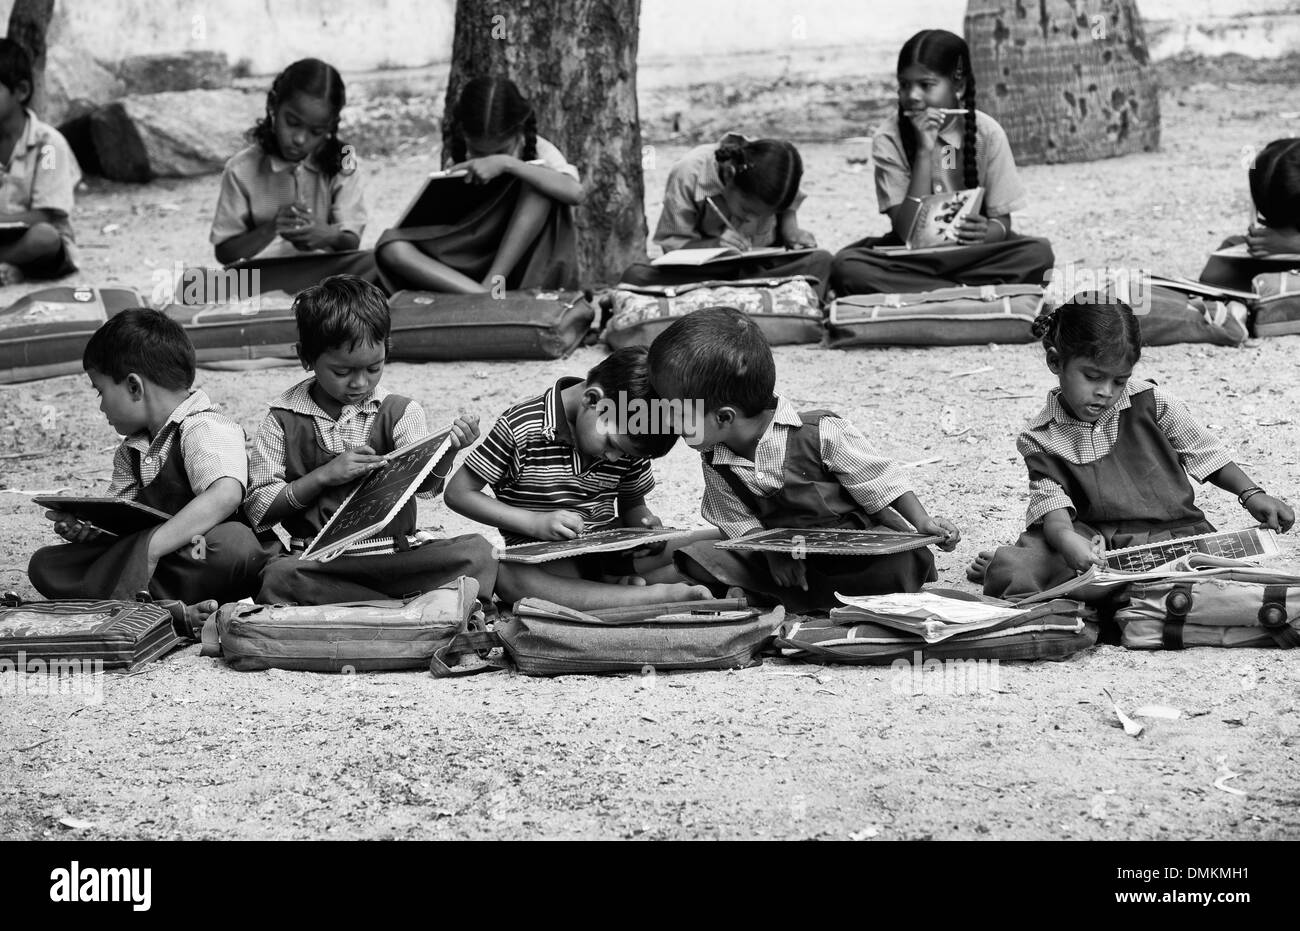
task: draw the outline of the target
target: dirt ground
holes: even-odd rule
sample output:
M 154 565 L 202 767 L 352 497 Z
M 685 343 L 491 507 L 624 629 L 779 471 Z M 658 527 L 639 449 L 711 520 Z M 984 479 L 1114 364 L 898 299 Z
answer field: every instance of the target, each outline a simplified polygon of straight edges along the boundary
M 1296 656 L 1268 650 L 1135 653 L 1107 645 L 1059 664 L 1005 664 L 974 694 L 910 693 L 889 668 L 803 667 L 777 661 L 735 672 L 543 679 L 497 675 L 439 682 L 422 672 L 350 676 L 234 672 L 191 646 L 129 677 L 106 676 L 102 700 L 36 694 L 0 696 L 0 835 L 9 838 L 378 838 L 1276 839 L 1300 837 L 1300 793 L 1295 786 L 1300 727 Z M 779 389 L 802 406 L 830 407 L 858 423 L 885 453 L 911 465 L 921 500 L 963 528 L 960 548 L 938 557 L 942 583 L 969 590 L 962 569 L 979 549 L 1015 538 L 1023 517 L 1026 483 L 1013 438 L 1053 381 L 1033 346 L 830 351 L 815 347 L 778 348 Z M 1164 93 L 1162 152 L 1088 164 L 1023 169 L 1032 204 L 1016 226 L 1052 238 L 1060 262 L 1142 266 L 1194 276 L 1218 239 L 1241 228 L 1248 213 L 1241 147 L 1297 132 L 1292 84 L 1211 81 L 1183 68 Z M 0 586 L 31 594 L 24 573 L 28 553 L 55 538 L 28 496 L 35 490 L 103 488 L 115 439 L 82 377 L 0 388 Z M 1222 435 L 1258 483 L 1295 503 L 1300 497 L 1297 337 L 1226 349 L 1193 345 L 1150 349 L 1138 372 L 1173 389 Z M 86 281 L 150 289 L 154 272 L 173 261 L 204 262 L 216 177 L 138 187 L 97 184 L 77 205 Z M 564 362 L 390 365 L 387 387 L 420 398 L 434 413 L 477 412 L 486 426 L 511 402 L 598 361 L 602 351 L 586 347 Z M 884 226 L 876 212 L 866 143 L 807 144 L 805 225 L 833 249 Z M 271 397 L 300 373 L 282 369 L 253 373 L 200 372 L 199 382 L 253 433 Z M 403 154 L 372 161 L 368 181 L 372 241 L 403 205 L 430 159 Z M 659 464 L 652 504 L 666 523 L 698 524 L 699 466 L 681 446 Z M 1116 725 L 1104 688 L 1125 708 L 1157 702 L 1184 712 L 1133 739 Z M 646 209 L 653 227 L 667 170 L 685 145 L 657 144 Z M 1199 501 L 1218 527 L 1246 526 L 1232 496 L 1209 487 Z M 471 526 L 443 508 L 422 505 L 422 523 L 456 534 Z M 1300 549 L 1288 536 L 1283 559 L 1295 565 Z

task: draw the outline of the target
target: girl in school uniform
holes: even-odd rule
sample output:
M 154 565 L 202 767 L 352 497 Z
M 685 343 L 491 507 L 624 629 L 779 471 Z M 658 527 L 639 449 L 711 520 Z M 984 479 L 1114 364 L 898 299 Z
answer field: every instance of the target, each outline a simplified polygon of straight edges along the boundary
M 1219 250 L 1237 249 L 1244 254 L 1233 257 L 1212 255 L 1200 275 L 1202 282 L 1240 290 L 1252 290 L 1252 280 L 1258 274 L 1283 271 L 1300 266 L 1300 259 L 1277 258 L 1277 256 L 1300 255 L 1300 138 L 1287 138 L 1272 141 L 1256 155 L 1249 169 L 1249 181 L 1254 219 L 1246 234 L 1229 237 L 1220 244 Z
M 804 275 L 815 278 L 819 296 L 824 297 L 830 278 L 831 254 L 816 248 L 816 237 L 799 226 L 797 212 L 805 197 L 800 188 L 804 168 L 797 148 L 786 140 L 752 139 L 730 132 L 720 142 L 697 146 L 671 169 L 654 238 L 665 253 L 679 249 L 729 247 L 744 253 L 756 248 L 777 246 L 814 252 L 790 256 L 776 255 L 703 267 L 656 267 L 648 263 L 636 263 L 623 272 L 621 283 L 636 286 L 670 286 L 707 280 L 734 280 Z
M 1232 459 L 1217 437 L 1196 420 L 1182 401 L 1153 383 L 1130 377 L 1142 353 L 1139 320 L 1126 304 L 1092 293 L 1038 317 L 1033 330 L 1045 346 L 1047 367 L 1060 381 L 1049 393 L 1045 407 L 1030 420 L 1016 443 L 1029 472 L 1030 498 L 1025 531 L 1015 545 L 979 554 L 967 574 L 972 581 L 983 581 L 985 594 L 1001 597 L 1042 592 L 1103 561 L 1102 551 L 1211 532 L 1215 529 L 1196 505 L 1188 475 L 1229 491 L 1259 525 L 1285 533 L 1294 523 L 1293 509 L 1255 484 Z
M 356 153 L 338 138 L 339 117 L 346 100 L 343 80 L 335 68 L 318 59 L 304 59 L 291 64 L 275 79 L 267 96 L 266 115 L 248 133 L 251 144 L 231 158 L 225 166 L 210 237 L 218 262 L 256 271 L 262 292 L 281 290 L 293 294 L 334 274 L 352 273 L 372 282 L 378 280 L 372 252 L 358 250 L 367 217 Z M 200 291 L 200 301 L 193 300 L 193 283 L 187 279 L 183 303 L 205 303 L 213 297 Z
M 585 195 L 578 173 L 555 145 L 538 135 L 535 111 L 513 82 L 503 78 L 479 77 L 467 82 L 452 113 L 452 141 L 443 155 L 443 168 L 468 172 L 464 182 L 484 187 L 481 203 L 465 216 L 443 224 L 394 228 L 384 232 L 375 248 L 380 268 L 391 288 L 481 294 L 502 285 L 506 288 L 574 289 L 579 285 L 576 238 L 570 207 L 581 204 Z
M 1055 263 L 1048 240 L 1018 235 L 1012 228 L 1012 215 L 1025 206 L 1025 195 L 1005 133 L 994 119 L 976 109 L 975 80 L 968 46 L 961 37 L 943 30 L 924 30 L 905 42 L 898 59 L 899 111 L 876 132 L 872 150 L 879 210 L 890 218 L 891 232 L 883 237 L 869 237 L 844 248 L 833 258 L 832 285 L 837 294 L 919 292 L 964 285 L 1042 283 L 1043 273 Z M 957 231 L 961 247 L 918 255 L 880 254 L 874 247 L 902 245 L 923 196 L 982 186 L 985 190 L 980 214 L 968 216 Z

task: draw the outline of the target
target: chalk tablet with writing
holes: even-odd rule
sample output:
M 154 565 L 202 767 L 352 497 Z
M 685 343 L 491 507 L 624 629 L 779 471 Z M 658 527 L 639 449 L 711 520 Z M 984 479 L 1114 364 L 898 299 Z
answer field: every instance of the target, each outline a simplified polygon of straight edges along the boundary
M 801 529 L 781 528 L 769 530 L 734 539 L 715 542 L 717 548 L 741 551 L 776 552 L 785 554 L 877 556 L 889 555 L 943 542 L 943 536 L 886 530 L 834 529 L 805 528 Z
M 688 534 L 692 531 L 675 528 L 655 528 L 629 527 L 595 531 L 567 540 L 547 541 L 509 546 L 497 552 L 501 561 L 534 564 L 587 554 L 625 551 Z
M 455 452 L 451 447 L 450 427 L 387 454 L 385 465 L 359 480 L 354 488 L 303 553 L 301 558 L 328 561 L 340 555 L 352 544 L 377 533 L 390 523 L 433 470 L 446 459 L 448 468 Z
M 33 502 L 50 510 L 70 513 L 79 520 L 115 535 L 124 536 L 151 528 L 170 519 L 172 515 L 132 500 L 112 497 L 60 496 L 42 496 L 33 497 Z

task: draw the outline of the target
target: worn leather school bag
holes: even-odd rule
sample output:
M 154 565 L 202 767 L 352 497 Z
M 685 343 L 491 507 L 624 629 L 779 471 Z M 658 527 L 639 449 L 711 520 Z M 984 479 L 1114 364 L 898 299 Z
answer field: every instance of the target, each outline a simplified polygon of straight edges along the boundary
M 1294 334 L 1300 334 L 1300 268 L 1277 272 L 1269 272 L 1258 275 L 1252 280 L 1252 287 L 1258 296 L 1254 305 L 1253 329 L 1256 336 L 1267 337 Z
M 806 275 L 730 281 L 708 281 L 670 286 L 636 286 L 624 284 L 612 291 L 609 298 L 611 313 L 604 335 L 605 342 L 614 350 L 628 346 L 648 346 L 656 336 L 678 319 L 700 309 L 721 306 L 733 307 L 749 315 L 758 325 L 771 345 L 817 343 L 821 338 L 824 315 L 814 287 Z
M 743 599 L 697 601 L 583 612 L 533 598 L 524 598 L 515 605 L 513 615 L 498 621 L 490 634 L 469 633 L 436 654 L 429 667 L 436 677 L 451 674 L 456 656 L 503 646 L 509 663 L 521 673 L 534 676 L 636 672 L 652 667 L 657 670 L 728 669 L 755 665 L 784 617 L 784 608 L 761 610 L 749 607 Z
M 1042 302 L 1043 288 L 1030 285 L 987 285 L 979 287 L 959 287 L 912 293 L 850 295 L 836 299 L 831 305 L 826 331 L 827 348 L 894 345 L 968 345 L 992 343 L 1027 343 L 1033 341 L 1031 326 Z
M 1127 604 L 1116 612 L 1115 619 L 1122 632 L 1121 644 L 1132 649 L 1181 649 L 1194 646 L 1300 648 L 1300 575 L 1212 557 L 1190 556 L 1184 564 L 1191 569 L 1180 577 L 1133 583 L 1128 587 Z
M 595 310 L 582 293 L 570 291 L 545 291 L 533 289 L 494 294 L 453 294 L 406 290 L 399 291 L 389 299 L 392 322 L 390 359 L 405 361 L 430 361 L 556 359 L 566 357 L 584 340 L 595 317 Z
M 784 622 L 778 632 L 773 646 L 787 658 L 815 662 L 867 665 L 887 665 L 899 659 L 944 659 L 1063 660 L 1096 644 L 1099 628 L 1093 621 L 1093 612 L 1078 601 L 1059 599 L 1032 606 L 1026 614 L 997 627 L 954 636 L 932 644 L 917 635 L 882 624 L 854 620 L 848 624 L 832 615 L 825 618 L 797 618 Z M 967 593 L 945 592 L 948 596 L 1005 605 L 1009 603 Z
M 227 604 L 209 619 L 203 630 L 203 656 L 222 656 L 232 668 L 242 671 L 257 671 L 271 668 L 324 672 L 355 672 L 425 668 L 436 650 L 446 645 L 457 635 L 483 625 L 477 600 L 478 584 L 473 578 L 462 577 L 409 600 L 383 600 L 312 606 Z
M 53 673 L 60 663 L 101 663 L 104 670 L 131 671 L 163 655 L 194 636 L 186 620 L 184 604 L 174 601 L 153 601 L 142 593 L 137 601 L 74 599 L 25 602 L 13 592 L 0 596 L 0 663 L 11 662 L 16 670 L 32 669 L 35 662 L 41 662 Z
M 29 293 L 0 311 L 0 384 L 20 382 L 81 372 L 82 353 L 91 334 L 110 317 L 126 309 L 144 307 L 143 298 L 135 291 L 122 288 L 62 287 L 43 288 Z

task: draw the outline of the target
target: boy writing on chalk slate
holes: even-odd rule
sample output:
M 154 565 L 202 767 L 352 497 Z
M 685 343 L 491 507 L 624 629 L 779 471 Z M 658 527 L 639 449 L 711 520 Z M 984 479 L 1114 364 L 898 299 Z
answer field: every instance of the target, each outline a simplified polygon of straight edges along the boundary
M 130 599 L 144 589 L 156 598 L 173 598 L 189 604 L 192 621 L 216 608 L 218 602 L 238 600 L 255 593 L 267 554 L 251 530 L 237 515 L 247 481 L 245 437 L 241 426 L 218 412 L 203 391 L 193 389 L 196 352 L 181 325 L 155 310 L 127 310 L 112 317 L 90 337 L 83 354 L 83 365 L 100 399 L 100 408 L 111 426 L 125 438 L 116 451 L 108 495 L 137 502 L 173 515 L 170 520 L 149 529 L 118 537 L 79 521 L 71 514 L 54 510 L 47 514 L 66 543 L 38 549 L 30 561 L 29 576 L 34 587 L 47 598 Z
M 505 412 L 451 480 L 446 493 L 447 505 L 461 514 L 500 529 L 507 545 L 576 538 L 580 534 L 619 527 L 662 526 L 643 500 L 654 485 L 650 459 L 668 454 L 677 441 L 670 424 L 653 415 L 644 347 L 618 349 L 583 377 L 562 377 L 541 395 L 516 404 Z M 499 570 L 498 588 L 503 598 L 537 597 L 581 610 L 709 598 L 707 588 L 690 584 L 672 566 L 673 548 L 660 542 L 638 556 L 633 552 L 582 555 L 531 566 L 506 561 Z
M 941 548 L 951 550 L 961 537 L 955 525 L 943 518 L 931 517 L 911 490 L 897 464 L 874 453 L 863 433 L 830 411 L 799 412 L 790 401 L 775 394 L 775 363 L 766 339 L 752 319 L 729 307 L 703 309 L 680 319 L 656 338 L 649 350 L 650 378 L 657 394 L 678 404 L 683 419 L 678 427 L 692 447 L 701 451 L 704 477 L 703 517 L 729 538 L 774 528 L 912 529 L 945 538 Z M 784 554 L 729 551 L 704 542 L 686 545 L 675 554 L 676 565 L 690 577 L 719 588 L 739 587 L 755 602 L 778 602 L 794 612 L 826 611 L 838 605 L 835 594 L 860 595 L 918 591 L 923 583 L 936 579 L 932 555 L 924 548 L 883 556 L 808 556 L 805 560 Z
M 489 597 L 495 586 L 497 566 L 490 544 L 478 534 L 443 540 L 416 530 L 417 504 L 413 497 L 380 533 L 350 545 L 344 554 L 326 563 L 299 556 L 348 495 L 353 482 L 385 464 L 385 456 L 430 434 L 423 408 L 416 401 L 389 392 L 380 385 L 389 348 L 390 318 L 387 302 L 380 289 L 356 276 L 337 275 L 299 293 L 293 304 L 299 339 L 297 349 L 301 364 L 313 374 L 275 398 L 255 438 L 245 508 L 257 528 L 283 527 L 291 537 L 291 553 L 268 562 L 256 600 L 263 603 L 321 604 L 403 597 L 431 590 L 462 575 L 478 580 L 480 596 Z M 453 450 L 471 444 L 478 436 L 476 417 L 457 417 L 450 432 Z M 447 477 L 436 465 L 415 496 L 433 498 Z

